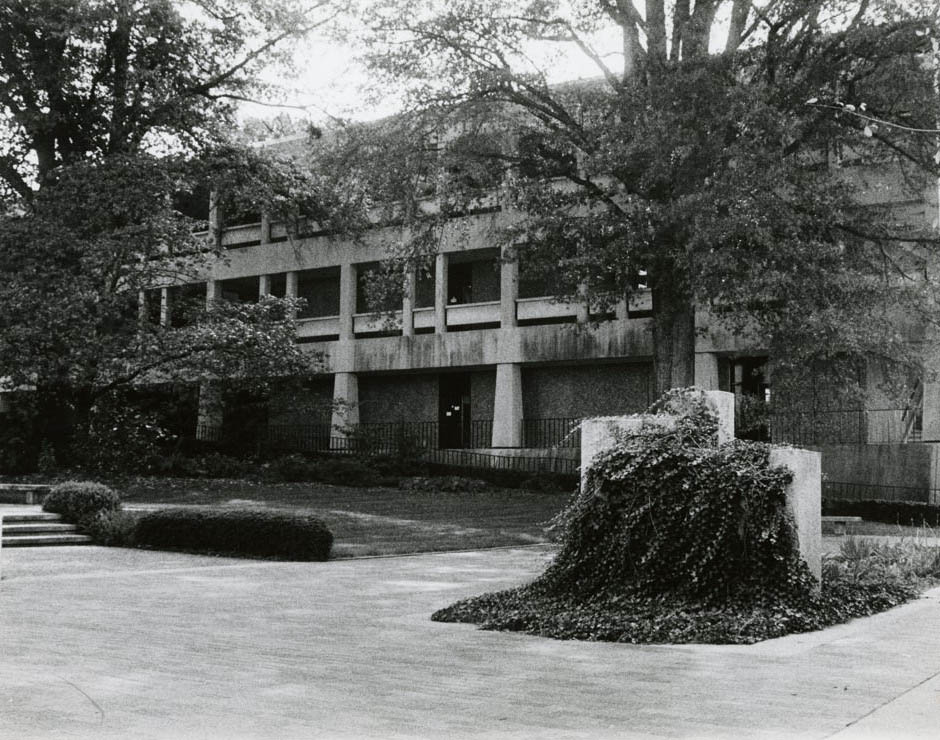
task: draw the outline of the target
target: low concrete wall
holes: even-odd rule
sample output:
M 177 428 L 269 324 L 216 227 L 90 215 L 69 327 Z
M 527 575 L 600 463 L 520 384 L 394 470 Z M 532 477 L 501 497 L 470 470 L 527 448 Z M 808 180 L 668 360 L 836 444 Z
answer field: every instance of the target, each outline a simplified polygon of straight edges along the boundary
M 794 476 L 786 491 L 786 501 L 787 509 L 795 524 L 799 552 L 817 581 L 821 581 L 822 536 L 821 525 L 821 457 L 819 452 L 801 449 L 784 447 L 776 447 L 771 450 L 769 461 L 771 465 L 788 468 Z

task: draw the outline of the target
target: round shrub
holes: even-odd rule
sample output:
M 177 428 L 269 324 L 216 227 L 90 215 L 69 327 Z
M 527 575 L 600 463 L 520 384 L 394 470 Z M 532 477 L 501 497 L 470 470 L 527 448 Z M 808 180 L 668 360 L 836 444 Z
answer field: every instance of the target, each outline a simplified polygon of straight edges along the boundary
M 96 482 L 82 481 L 67 481 L 54 486 L 43 502 L 43 511 L 60 514 L 67 522 L 84 524 L 102 512 L 116 511 L 120 506 L 120 499 L 117 493 L 107 486 Z
M 261 557 L 298 561 L 322 561 L 328 559 L 334 536 L 322 521 L 313 516 L 294 512 L 251 509 L 221 509 L 210 507 L 181 507 L 148 512 L 138 519 L 134 533 L 135 544 L 140 547 L 222 555 Z

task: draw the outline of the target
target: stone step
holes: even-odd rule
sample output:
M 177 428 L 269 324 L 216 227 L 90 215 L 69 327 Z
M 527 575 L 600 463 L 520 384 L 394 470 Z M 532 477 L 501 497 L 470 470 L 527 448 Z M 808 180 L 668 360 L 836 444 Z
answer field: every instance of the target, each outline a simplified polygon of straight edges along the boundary
M 52 486 L 40 484 L 22 484 L 0 483 L 0 503 L 13 503 L 36 504 L 41 503 L 42 499 L 50 492 Z
M 21 535 L 51 533 L 62 534 L 77 533 L 78 529 L 76 525 L 63 522 L 53 521 L 25 522 L 27 523 L 11 523 L 4 517 L 3 530 L 3 534 L 4 538 L 14 535 Z
M 80 534 L 51 534 L 17 535 L 9 537 L 4 534 L 2 544 L 2 548 L 15 547 L 48 546 L 61 545 L 82 545 L 91 544 L 92 540 L 89 536 Z
M 5 514 L 0 511 L 4 525 L 11 524 L 39 522 L 60 522 L 61 518 L 60 514 L 40 512 L 34 512 Z

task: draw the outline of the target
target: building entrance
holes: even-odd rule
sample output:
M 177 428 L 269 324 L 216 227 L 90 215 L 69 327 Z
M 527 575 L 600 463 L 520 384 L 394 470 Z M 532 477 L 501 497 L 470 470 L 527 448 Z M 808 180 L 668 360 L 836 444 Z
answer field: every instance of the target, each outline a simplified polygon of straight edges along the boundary
M 470 375 L 466 373 L 448 373 L 439 375 L 439 448 L 462 448 L 468 445 L 470 438 L 471 404 Z

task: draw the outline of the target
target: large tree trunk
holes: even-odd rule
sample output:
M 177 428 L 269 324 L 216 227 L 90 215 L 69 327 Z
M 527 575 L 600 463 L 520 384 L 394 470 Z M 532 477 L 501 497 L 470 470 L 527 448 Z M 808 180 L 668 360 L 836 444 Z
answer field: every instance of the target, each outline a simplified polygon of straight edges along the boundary
M 688 387 L 694 385 L 695 329 L 695 312 L 691 296 L 676 286 L 662 285 L 652 287 L 655 396 L 659 398 L 664 392 L 672 388 Z

